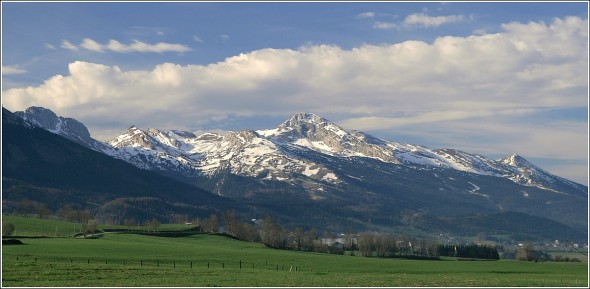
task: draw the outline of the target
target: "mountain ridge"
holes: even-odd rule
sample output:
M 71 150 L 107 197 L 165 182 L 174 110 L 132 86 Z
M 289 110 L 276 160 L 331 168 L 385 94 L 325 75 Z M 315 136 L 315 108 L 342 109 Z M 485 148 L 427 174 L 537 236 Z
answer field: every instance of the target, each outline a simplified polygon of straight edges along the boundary
M 326 119 L 310 113 L 297 113 L 274 129 L 195 133 L 178 130 L 163 131 L 153 128 L 143 130 L 134 126 L 104 145 L 110 146 L 103 153 L 130 163 L 137 167 L 154 171 L 248 205 L 269 209 L 296 223 L 303 216 L 310 222 L 341 230 L 348 220 L 354 220 L 351 226 L 377 226 L 398 227 L 415 226 L 406 222 L 407 216 L 428 211 L 430 222 L 473 213 L 496 214 L 500 212 L 515 212 L 551 219 L 580 230 L 587 230 L 587 187 L 548 173 L 515 154 L 496 160 L 454 149 L 431 149 L 423 146 L 386 141 L 358 131 L 347 131 Z M 419 223 L 425 230 L 440 227 Z M 458 229 L 448 224 L 447 230 Z
M 33 125 L 44 128 L 93 149 L 127 161 L 141 168 L 154 167 L 137 159 L 138 154 L 148 155 L 152 162 L 156 162 L 156 158 L 166 159 L 167 164 L 158 165 L 159 169 L 166 170 L 174 166 L 180 167 L 189 176 L 212 173 L 210 169 L 222 161 L 202 161 L 212 155 L 221 159 L 234 157 L 237 153 L 227 151 L 229 145 L 246 149 L 254 147 L 247 142 L 257 142 L 261 150 L 268 153 L 285 143 L 311 149 L 329 155 L 343 157 L 368 157 L 391 163 L 415 166 L 429 166 L 446 168 L 486 175 L 505 177 L 517 183 L 528 186 L 533 186 L 558 192 L 563 191 L 563 187 L 571 186 L 581 191 L 587 190 L 585 186 L 547 172 L 531 163 L 518 154 L 512 154 L 498 160 L 491 160 L 481 156 L 449 148 L 431 149 L 422 146 L 385 141 L 365 133 L 353 130 L 349 132 L 326 119 L 312 113 L 298 112 L 274 129 L 260 130 L 228 131 L 223 134 L 215 133 L 206 133 L 199 135 L 179 130 L 165 132 L 151 127 L 145 131 L 133 125 L 124 133 L 105 143 L 92 139 L 86 127 L 74 119 L 58 117 L 50 110 L 38 107 L 31 107 L 23 112 L 15 112 L 15 114 Z M 215 148 L 221 149 L 224 146 L 226 151 L 212 154 Z

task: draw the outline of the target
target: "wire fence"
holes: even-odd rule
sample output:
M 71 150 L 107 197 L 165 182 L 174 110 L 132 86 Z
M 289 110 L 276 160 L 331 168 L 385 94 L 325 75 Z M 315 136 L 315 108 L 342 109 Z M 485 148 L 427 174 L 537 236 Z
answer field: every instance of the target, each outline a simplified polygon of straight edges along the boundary
M 158 259 L 125 259 L 115 258 L 111 259 L 105 258 L 101 259 L 93 258 L 50 257 L 38 257 L 30 255 L 25 255 L 8 258 L 4 258 L 3 266 L 10 266 L 10 263 L 26 262 L 47 263 L 64 263 L 86 265 L 127 266 L 153 268 L 181 268 L 190 269 L 194 268 L 211 269 L 233 269 L 270 270 L 281 271 L 300 272 L 304 270 L 309 272 L 313 272 L 313 267 L 305 268 L 296 264 L 280 264 L 266 261 L 263 263 L 259 261 L 255 262 L 244 260 L 180 260 Z

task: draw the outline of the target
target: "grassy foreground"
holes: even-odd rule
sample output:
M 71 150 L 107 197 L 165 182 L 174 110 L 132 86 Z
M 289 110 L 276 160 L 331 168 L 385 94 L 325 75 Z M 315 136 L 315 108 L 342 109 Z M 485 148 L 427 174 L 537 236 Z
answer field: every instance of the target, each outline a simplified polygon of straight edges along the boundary
M 120 234 L 106 234 L 100 239 L 51 238 L 22 238 L 24 245 L 2 246 L 2 286 L 18 287 L 55 286 L 59 287 L 82 286 L 169 286 L 173 287 L 214 286 L 290 286 L 299 287 L 322 286 L 380 286 L 387 287 L 430 286 L 434 287 L 445 286 L 459 287 L 463 286 L 500 287 L 525 286 L 547 286 L 588 287 L 588 263 L 541 263 L 510 261 L 432 261 L 370 258 L 297 252 L 269 249 L 260 244 L 242 242 L 219 236 L 203 235 L 176 238 Z

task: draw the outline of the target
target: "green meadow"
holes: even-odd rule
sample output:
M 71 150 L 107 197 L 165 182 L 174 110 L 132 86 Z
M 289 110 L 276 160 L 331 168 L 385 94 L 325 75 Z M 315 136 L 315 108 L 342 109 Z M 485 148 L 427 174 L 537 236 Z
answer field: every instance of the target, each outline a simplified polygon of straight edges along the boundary
M 270 249 L 259 243 L 244 242 L 217 235 L 198 234 L 184 237 L 165 237 L 118 233 L 107 233 L 96 239 L 56 238 L 19 238 L 25 245 L 2 245 L 2 286 L 19 287 L 54 286 L 58 287 L 85 286 L 101 287 L 152 286 L 191 287 L 238 286 L 242 287 L 253 286 L 274 287 L 278 286 L 307 287 L 313 286 L 338 287 L 354 286 L 395 287 L 424 286 L 439 287 L 517 287 L 522 286 L 531 287 L 588 287 L 588 262 L 573 263 L 502 261 L 459 261 L 452 259 L 437 261 L 368 258 L 356 256 L 331 255 Z M 25 231 L 25 224 L 17 224 L 17 232 L 20 225 Z

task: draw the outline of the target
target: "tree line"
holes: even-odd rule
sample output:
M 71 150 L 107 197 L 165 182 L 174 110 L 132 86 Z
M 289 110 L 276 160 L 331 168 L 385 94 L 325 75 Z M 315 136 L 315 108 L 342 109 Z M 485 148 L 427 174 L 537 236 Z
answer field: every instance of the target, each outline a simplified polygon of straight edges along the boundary
M 497 246 L 471 244 L 469 245 L 462 244 L 464 245 L 439 244 L 437 249 L 440 256 L 458 257 L 465 258 L 471 258 L 488 259 L 499 260 L 500 258 L 498 251 L 496 247 Z
M 171 218 L 180 224 L 189 224 L 204 233 L 222 233 L 239 240 L 262 243 L 269 247 L 280 249 L 323 253 L 336 254 L 343 254 L 348 251 L 350 255 L 359 254 L 366 257 L 374 257 L 387 258 L 421 256 L 435 258 L 441 256 L 446 256 L 470 258 L 499 259 L 498 250 L 493 246 L 463 245 L 449 245 L 441 244 L 435 239 L 418 239 L 402 235 L 398 236 L 372 232 L 337 234 L 326 230 L 321 232 L 314 228 L 307 229 L 300 227 L 289 230 L 270 215 L 265 216 L 262 220 L 247 219 L 232 209 L 225 211 L 219 215 L 213 212 L 208 218 L 197 218 L 190 220 L 187 215 L 176 215 Z M 81 224 L 81 232 L 84 236 L 95 233 L 98 229 L 98 221 L 89 209 L 77 209 L 70 205 L 65 205 L 56 212 L 57 216 L 64 220 Z M 16 212 L 26 216 L 31 215 L 31 212 L 36 212 L 39 218 L 47 218 L 51 213 L 44 204 L 24 199 L 16 207 Z M 126 218 L 123 223 L 130 228 L 141 223 L 149 232 L 158 232 L 161 223 L 158 219 L 154 218 L 139 222 L 132 218 Z

